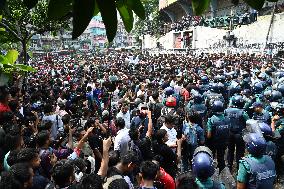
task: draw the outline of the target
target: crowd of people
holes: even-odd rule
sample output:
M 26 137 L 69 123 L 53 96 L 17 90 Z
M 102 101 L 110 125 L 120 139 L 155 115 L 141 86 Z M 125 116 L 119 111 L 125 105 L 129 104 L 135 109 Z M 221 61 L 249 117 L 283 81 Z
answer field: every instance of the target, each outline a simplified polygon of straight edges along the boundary
M 284 88 L 284 62 L 281 57 L 249 54 L 237 54 L 227 55 L 223 54 L 177 55 L 172 54 L 156 55 L 123 52 L 93 55 L 75 55 L 44 57 L 35 57 L 29 62 L 38 71 L 23 78 L 15 76 L 8 86 L 0 86 L 0 188 L 7 189 L 114 189 L 132 189 L 136 188 L 147 189 L 222 189 L 227 188 L 248 189 L 270 189 L 281 182 L 283 188 L 284 156 L 284 106 L 283 102 Z M 214 177 L 225 170 L 237 181 L 220 180 Z
M 253 12 L 251 13 L 245 12 L 247 13 L 235 15 L 231 18 L 231 16 L 222 16 L 211 18 L 204 18 L 200 16 L 190 16 L 192 15 L 183 16 L 181 20 L 178 21 L 171 24 L 170 30 L 177 31 L 175 32 L 182 31 L 188 29 L 193 26 L 193 27 L 198 26 L 203 26 L 215 28 L 220 28 L 229 27 L 230 25 L 231 20 L 233 25 L 238 26 L 243 25 L 247 25 L 257 21 L 257 12 Z

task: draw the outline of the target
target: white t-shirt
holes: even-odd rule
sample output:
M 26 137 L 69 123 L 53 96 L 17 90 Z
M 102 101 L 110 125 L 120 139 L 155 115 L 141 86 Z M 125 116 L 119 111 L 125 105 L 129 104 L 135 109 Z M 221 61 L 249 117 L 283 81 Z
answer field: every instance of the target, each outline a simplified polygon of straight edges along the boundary
M 177 135 L 177 133 L 175 129 L 174 128 L 170 129 L 168 128 L 164 125 L 159 129 L 164 129 L 166 130 L 169 137 L 169 140 L 165 143 L 169 146 L 172 145 L 176 145 Z

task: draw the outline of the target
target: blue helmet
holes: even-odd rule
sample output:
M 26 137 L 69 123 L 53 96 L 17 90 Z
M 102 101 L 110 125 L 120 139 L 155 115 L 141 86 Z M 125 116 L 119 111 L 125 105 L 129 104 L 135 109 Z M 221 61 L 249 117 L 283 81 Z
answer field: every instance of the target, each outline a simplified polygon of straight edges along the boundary
M 174 89 L 172 87 L 169 87 L 165 88 L 164 92 L 166 96 L 169 96 L 174 94 Z
M 265 140 L 260 134 L 256 133 L 250 133 L 244 136 L 244 140 L 246 143 L 246 148 L 250 154 L 257 157 L 265 154 L 266 150 L 266 142 Z
M 240 85 L 236 85 L 238 86 L 231 87 L 230 90 L 230 94 L 231 96 L 235 94 L 240 94 L 241 90 L 242 90 Z
M 210 88 L 211 91 L 217 93 L 222 93 L 224 90 L 224 84 L 220 83 L 213 83 Z
M 272 128 L 266 123 L 262 122 L 258 124 L 260 129 L 264 136 L 272 136 L 273 134 Z
M 263 93 L 261 92 L 265 89 L 264 88 L 263 84 L 259 82 L 260 83 L 255 83 L 253 87 L 252 86 L 252 91 L 254 94 L 258 94 Z
M 225 82 L 225 78 L 226 79 L 224 75 L 218 75 L 214 77 L 214 81 L 217 82 Z
M 273 102 L 277 102 L 281 100 L 282 98 L 282 93 L 279 91 L 274 90 L 273 92 L 272 90 L 270 101 Z
M 277 90 L 281 92 L 283 96 L 284 94 L 284 83 L 281 83 L 277 86 Z
M 192 170 L 194 175 L 198 178 L 202 179 L 206 179 L 210 177 L 214 174 L 215 169 L 214 168 L 214 164 L 211 151 L 206 147 L 204 146 L 200 146 L 195 150 L 192 162 Z
M 223 113 L 224 111 L 224 106 L 223 102 L 219 101 L 219 100 L 215 101 L 214 101 L 212 105 L 212 109 L 211 107 L 212 112 L 217 113 Z
M 235 95 L 237 96 L 233 96 L 232 99 L 232 105 L 235 107 L 239 108 L 243 108 L 245 103 L 245 102 L 242 96 L 240 95 Z
M 202 84 L 206 84 L 209 83 L 209 80 L 207 76 L 202 76 L 200 80 Z
M 203 99 L 203 98 L 199 93 L 197 96 L 196 94 L 193 98 L 194 103 L 198 103 L 196 104 L 202 103 Z

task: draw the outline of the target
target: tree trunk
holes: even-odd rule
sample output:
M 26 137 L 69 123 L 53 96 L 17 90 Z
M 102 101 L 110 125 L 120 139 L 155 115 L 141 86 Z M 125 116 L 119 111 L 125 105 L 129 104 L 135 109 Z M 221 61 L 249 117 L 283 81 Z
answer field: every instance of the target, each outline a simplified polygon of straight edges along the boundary
M 23 64 L 25 64 L 26 65 L 28 61 L 27 58 L 28 58 L 27 55 L 27 44 L 24 39 L 21 43 L 22 43 L 22 46 L 23 50 L 22 48 L 23 52 Z

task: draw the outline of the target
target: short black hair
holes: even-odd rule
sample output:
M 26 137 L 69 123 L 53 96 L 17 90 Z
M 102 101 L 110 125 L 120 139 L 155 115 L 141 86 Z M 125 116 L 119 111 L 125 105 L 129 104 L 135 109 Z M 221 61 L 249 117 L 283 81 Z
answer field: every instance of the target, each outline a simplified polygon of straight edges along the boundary
M 157 131 L 155 137 L 156 135 L 156 138 L 157 142 L 161 143 L 163 138 L 164 138 L 167 133 L 167 131 L 165 129 L 161 129 Z
M 121 129 L 123 129 L 125 126 L 125 122 L 123 118 L 119 117 L 115 120 L 115 126 Z
M 17 162 L 20 163 L 28 163 L 34 159 L 39 156 L 39 154 L 37 150 L 33 148 L 24 148 L 22 149 L 21 149 L 17 155 Z
M 120 160 L 120 157 L 118 152 L 116 151 L 110 151 L 109 154 L 109 161 L 108 166 L 111 167 L 117 165 L 117 164 Z
M 117 179 L 113 181 L 109 184 L 108 189 L 129 189 L 129 185 L 128 184 L 125 180 L 126 179 L 121 178 L 123 179 Z
M 71 118 L 72 117 L 68 114 L 67 114 L 63 116 L 62 117 L 62 121 L 64 125 L 68 124 L 70 122 Z
M 84 176 L 81 181 L 78 185 L 76 189 L 103 189 L 103 181 L 101 177 L 101 176 L 98 175 L 94 173 L 90 173 L 92 174 L 86 175 Z
M 165 119 L 165 123 L 172 124 L 174 123 L 175 119 L 175 117 L 173 115 L 169 114 L 164 117 Z
M 39 147 L 42 147 L 50 137 L 50 133 L 48 131 L 44 130 L 42 131 L 40 131 L 37 135 L 37 143 Z
M 8 133 L 7 135 L 6 133 L 5 140 L 5 149 L 7 152 L 13 150 L 17 149 L 21 144 L 22 137 L 20 133 Z
M 142 162 L 140 169 L 141 175 L 142 173 L 142 178 L 145 180 L 151 180 L 151 181 L 155 180 L 157 173 L 159 169 L 158 165 L 151 161 L 146 161 Z
M 177 175 L 176 182 L 176 189 L 197 189 L 199 188 L 195 182 L 195 178 L 193 176 L 191 172 L 186 172 L 188 173 L 184 173 L 178 176 Z
M 198 123 L 201 118 L 200 114 L 196 111 L 192 109 L 189 109 L 187 112 L 187 116 L 190 122 L 194 123 Z
M 55 182 L 55 184 L 59 186 L 59 187 L 63 187 L 70 183 L 70 177 L 74 176 L 74 169 L 71 162 L 67 160 L 61 160 L 56 163 L 52 169 L 52 177 Z
M 53 110 L 53 105 L 51 103 L 47 103 L 46 105 L 45 103 L 44 110 L 45 115 L 47 113 L 51 113 Z
M 18 150 L 14 150 L 10 151 L 10 152 L 7 158 L 7 163 L 10 167 L 11 166 L 17 163 L 18 161 L 17 156 L 20 150 L 16 149 Z
M 9 171 L 4 173 L 1 178 L 0 184 L 0 188 L 20 189 L 24 189 L 24 184 L 30 180 L 32 176 L 32 175 L 30 172 L 31 167 L 27 164 L 23 163 L 19 163 L 12 166 L 11 167 Z
M 133 163 L 137 165 L 139 165 L 139 157 L 137 157 L 137 156 L 134 152 L 130 151 L 127 153 L 127 154 L 121 157 L 121 162 L 123 165 L 127 165 L 131 163 Z

